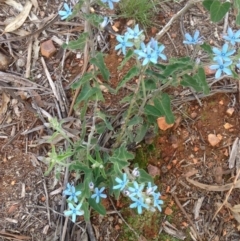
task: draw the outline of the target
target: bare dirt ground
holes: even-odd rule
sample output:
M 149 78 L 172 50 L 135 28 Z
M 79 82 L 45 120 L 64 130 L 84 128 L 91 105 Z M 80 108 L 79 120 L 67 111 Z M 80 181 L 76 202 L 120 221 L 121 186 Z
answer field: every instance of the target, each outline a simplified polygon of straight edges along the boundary
M 91 222 L 87 224 L 81 219 L 78 225 L 74 225 L 69 221 L 65 227 L 63 213 L 66 198 L 61 195 L 64 184 L 65 169 L 61 170 L 61 177 L 57 180 L 54 173 L 44 176 L 47 167 L 39 157 L 46 156 L 50 148 L 48 138 L 53 132 L 45 123 L 49 122 L 45 113 L 66 121 L 64 127 L 68 128 L 68 123 L 75 123 L 68 130 L 72 133 L 78 133 L 77 113 L 73 111 L 71 119 L 67 119 L 74 94 L 69 87 L 71 83 L 81 72 L 85 62 L 81 53 L 68 51 L 64 52 L 60 45 L 68 40 L 76 39 L 83 30 L 83 23 L 77 18 L 69 22 L 62 22 L 58 16 L 58 11 L 62 3 L 53 0 L 45 1 L 32 1 L 33 6 L 26 21 L 17 33 L 6 33 L 0 36 L 0 53 L 7 56 L 8 63 L 0 72 L 0 223 L 0 240 L 22 240 L 45 241 L 62 240 L 62 232 L 66 231 L 65 240 L 94 240 L 178 240 L 235 241 L 240 240 L 240 223 L 239 208 L 234 211 L 233 207 L 240 204 L 239 179 L 236 179 L 236 168 L 229 169 L 228 161 L 233 149 L 233 143 L 239 136 L 239 100 L 236 80 L 225 77 L 215 83 L 212 75 L 208 75 L 208 80 L 211 85 L 211 92 L 209 96 L 197 95 L 183 88 L 171 88 L 167 91 L 172 95 L 173 110 L 177 120 L 174 127 L 146 140 L 136 151 L 136 160 L 152 174 L 151 168 L 157 171 L 156 182 L 160 189 L 164 199 L 163 214 L 146 215 L 140 216 L 128 208 L 129 204 L 124 199 L 103 201 L 108 213 L 107 217 L 102 217 L 93 212 Z M 183 32 L 192 32 L 198 28 L 207 43 L 222 46 L 221 37 L 223 29 L 223 21 L 216 24 L 211 23 L 207 13 L 200 4 L 192 7 L 177 20 L 160 40 L 166 47 L 167 58 L 191 55 L 193 49 L 183 46 Z M 176 3 L 171 1 L 162 3 L 154 17 L 153 26 L 147 29 L 148 37 L 155 36 L 177 12 L 183 8 L 186 2 Z M 105 62 L 111 74 L 111 87 L 115 89 L 121 78 L 133 63 L 132 61 L 119 72 L 117 68 L 122 59 L 114 50 L 116 43 L 115 36 L 109 36 L 109 48 L 105 56 Z M 102 104 L 101 109 L 110 109 L 116 112 L 121 109 L 120 100 L 131 91 L 131 83 L 116 96 L 104 92 L 106 102 Z M 16 8 L 0 0 L 0 29 L 2 33 L 7 22 L 19 13 Z M 49 39 L 53 40 L 56 51 L 50 58 L 43 57 L 40 52 L 40 44 Z M 118 18 L 115 22 L 120 32 L 126 29 L 127 20 Z M 47 73 L 48 71 L 60 96 L 59 101 L 48 81 Z M 209 134 L 215 134 L 220 142 L 214 147 L 209 144 Z M 234 13 L 230 12 L 228 19 L 229 26 L 234 28 Z M 199 50 L 198 57 L 204 59 L 204 53 Z M 64 148 L 64 143 L 58 144 L 57 148 Z M 26 2 L 22 0 L 17 2 L 24 6 Z M 41 29 L 33 36 L 27 35 Z M 69 181 L 75 177 L 71 173 Z M 234 113 L 229 113 L 230 108 Z

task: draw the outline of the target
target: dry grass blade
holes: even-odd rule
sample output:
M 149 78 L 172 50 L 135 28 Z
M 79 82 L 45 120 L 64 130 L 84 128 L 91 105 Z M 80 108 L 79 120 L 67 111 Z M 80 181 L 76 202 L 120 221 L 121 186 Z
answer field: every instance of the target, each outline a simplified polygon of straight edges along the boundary
M 236 158 L 239 154 L 239 138 L 236 138 L 236 139 L 233 144 L 232 147 L 231 153 L 228 161 L 229 163 L 229 167 L 231 170 L 234 166 Z
M 16 18 L 9 24 L 5 27 L 4 32 L 12 32 L 22 26 L 22 25 L 25 21 L 28 16 L 32 6 L 32 3 L 29 1 L 27 1 L 26 4 L 20 14 L 16 16 Z
M 198 182 L 188 178 L 186 178 L 187 181 L 195 186 L 208 191 L 218 191 L 218 192 L 222 191 L 226 191 L 230 189 L 232 188 L 230 187 L 232 187 L 234 183 L 232 183 L 224 185 L 209 185 Z M 233 188 L 240 188 L 240 180 L 237 180 Z

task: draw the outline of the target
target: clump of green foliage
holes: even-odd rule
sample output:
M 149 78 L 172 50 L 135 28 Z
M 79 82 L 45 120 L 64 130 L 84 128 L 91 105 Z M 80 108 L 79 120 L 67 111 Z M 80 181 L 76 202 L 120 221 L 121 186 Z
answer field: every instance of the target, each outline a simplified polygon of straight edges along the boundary
M 120 13 L 121 11 L 121 16 L 128 19 L 133 18 L 136 22 L 145 27 L 147 27 L 151 25 L 153 15 L 153 11 L 155 11 L 155 7 L 153 1 L 145 0 L 136 0 L 132 1 L 126 0 L 121 0 L 119 3 Z

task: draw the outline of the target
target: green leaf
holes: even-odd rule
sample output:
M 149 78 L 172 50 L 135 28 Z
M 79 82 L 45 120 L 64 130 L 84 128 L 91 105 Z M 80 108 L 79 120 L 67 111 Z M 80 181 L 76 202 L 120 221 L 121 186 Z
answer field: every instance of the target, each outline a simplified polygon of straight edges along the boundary
M 89 83 L 90 82 L 88 82 L 84 84 L 80 93 L 77 98 L 75 103 L 76 105 L 83 101 L 87 101 L 88 100 L 99 91 L 99 89 L 95 87 L 96 88 L 91 87 Z
M 236 10 L 240 10 L 240 0 L 234 0 L 234 6 L 238 9 Z
M 239 11 L 236 17 L 236 24 L 239 25 L 240 25 L 240 13 Z
M 216 22 L 220 21 L 225 15 L 229 10 L 231 5 L 229 2 L 227 2 L 221 3 L 220 1 L 216 0 L 214 0 L 214 1 L 211 6 L 210 9 L 210 13 L 211 21 Z
M 83 5 L 84 1 L 85 0 L 79 0 L 74 6 L 71 16 L 67 18 L 68 21 L 72 19 L 78 14 L 79 14 L 79 12 L 81 9 Z
M 162 113 L 161 112 L 157 107 L 150 105 L 146 105 L 144 109 L 144 113 L 147 115 L 155 116 L 156 117 L 160 117 Z
M 125 64 L 129 61 L 134 54 L 134 51 L 131 49 L 130 48 L 127 52 L 127 53 L 124 58 L 120 65 L 119 65 L 117 69 L 120 70 L 122 69 Z
M 213 52 L 211 46 L 209 44 L 203 43 L 204 44 L 200 45 L 201 48 L 209 54 L 213 54 Z
M 139 116 L 135 116 L 131 119 L 130 120 L 128 123 L 128 126 L 135 125 L 139 124 L 143 122 L 143 118 Z
M 130 80 L 134 77 L 138 75 L 139 75 L 140 71 L 137 67 L 138 66 L 135 66 L 131 68 L 128 72 L 122 79 L 119 83 L 116 89 L 117 92 L 121 87 L 122 87 Z
M 181 71 L 188 70 L 192 70 L 193 68 L 193 67 L 192 63 L 188 62 L 187 63 L 183 62 L 176 62 L 178 63 L 169 64 L 163 72 L 163 75 L 166 76 L 170 76 L 174 74 L 175 72 L 179 71 L 183 72 Z
M 101 73 L 104 80 L 106 81 L 110 80 L 109 79 L 110 74 L 109 71 L 106 66 L 104 62 L 103 54 L 99 52 L 95 55 L 96 56 L 90 59 L 90 63 L 91 63 L 98 67 Z
M 138 180 L 139 183 L 147 183 L 149 182 L 154 183 L 153 179 L 145 170 L 141 169 L 139 169 L 140 176 L 139 176 L 137 180 Z
M 138 143 L 141 142 L 144 138 L 148 130 L 149 126 L 148 124 L 144 123 L 145 124 L 141 125 L 138 127 L 136 133 L 137 131 L 137 134 L 134 140 L 137 144 Z
M 96 211 L 100 214 L 102 215 L 106 215 L 106 211 L 104 207 L 101 203 L 96 203 L 95 199 L 89 198 L 88 201 L 89 205 Z
M 78 39 L 76 40 L 71 41 L 67 44 L 64 43 L 62 46 L 64 48 L 70 49 L 73 50 L 83 50 L 85 46 L 88 36 L 88 33 L 81 33 Z
M 210 12 L 210 10 L 211 6 L 214 1 L 215 0 L 204 0 L 203 3 L 203 5 L 205 8 L 206 9 Z
M 201 66 L 198 70 L 197 74 L 196 74 L 192 77 L 188 75 L 184 75 L 183 78 L 182 82 L 181 80 L 181 85 L 185 86 L 186 87 L 191 87 L 195 90 L 200 92 L 201 90 L 204 94 L 208 94 L 209 92 L 209 87 L 206 81 L 206 78 L 204 70 Z
M 88 82 L 95 77 L 94 73 L 92 72 L 87 72 L 89 73 L 85 73 L 81 78 L 78 78 L 80 79 L 71 85 L 72 89 L 77 89 L 81 87 L 81 85 L 86 84 L 84 83 Z
M 89 22 L 92 25 L 97 28 L 99 28 L 99 26 L 103 21 L 103 17 L 99 14 L 91 13 L 89 14 L 83 14 L 84 18 L 83 18 L 84 20 Z
M 128 166 L 130 164 L 126 161 L 134 159 L 134 155 L 131 153 L 127 151 L 126 147 L 122 146 L 114 150 L 113 154 L 109 159 L 110 162 L 115 163 L 115 162 L 119 163 L 120 166 L 125 166 L 127 162 Z
M 157 109 L 162 113 L 162 115 L 166 117 L 166 121 L 169 125 L 170 124 L 174 123 L 174 116 L 171 110 L 171 103 L 169 95 L 165 93 L 163 93 L 160 98 L 155 98 L 154 100 L 154 104 Z
M 84 219 L 85 221 L 89 221 L 90 219 L 90 215 L 89 206 L 87 202 L 85 201 L 84 201 L 81 208 L 84 212 Z
M 202 90 L 205 95 L 209 94 L 210 91 L 209 88 L 208 84 L 206 80 L 206 77 L 204 69 L 201 66 L 198 70 L 197 74 L 195 76 L 197 79 L 197 81 Z
M 146 90 L 156 90 L 157 88 L 157 86 L 154 80 L 150 79 L 146 79 L 145 82 L 145 86 Z
M 103 112 L 99 111 L 98 110 L 97 115 L 98 117 L 102 119 L 105 123 L 105 125 L 109 130 L 113 130 L 113 128 L 110 122 L 108 121 L 106 116 Z
M 197 79 L 190 76 L 186 74 L 185 76 L 184 74 L 182 81 L 180 82 L 182 86 L 188 87 L 192 87 L 193 89 L 197 91 L 201 91 L 202 90 L 197 81 Z

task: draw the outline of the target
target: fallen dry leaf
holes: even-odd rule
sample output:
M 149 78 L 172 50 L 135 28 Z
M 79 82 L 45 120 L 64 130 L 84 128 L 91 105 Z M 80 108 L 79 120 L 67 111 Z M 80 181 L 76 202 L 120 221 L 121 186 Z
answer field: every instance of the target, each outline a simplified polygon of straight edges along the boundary
M 216 136 L 215 134 L 209 134 L 208 136 L 208 140 L 211 146 L 217 146 L 215 145 L 219 144 L 220 140 L 221 142 L 220 136 Z
M 32 6 L 32 3 L 29 1 L 27 1 L 23 9 L 19 15 L 17 15 L 13 21 L 5 27 L 4 32 L 11 32 L 17 29 L 22 26 L 22 25 L 25 21 L 28 16 Z
M 158 127 L 162 130 L 164 131 L 172 127 L 174 124 L 168 124 L 166 121 L 165 117 L 159 117 L 157 120 Z

